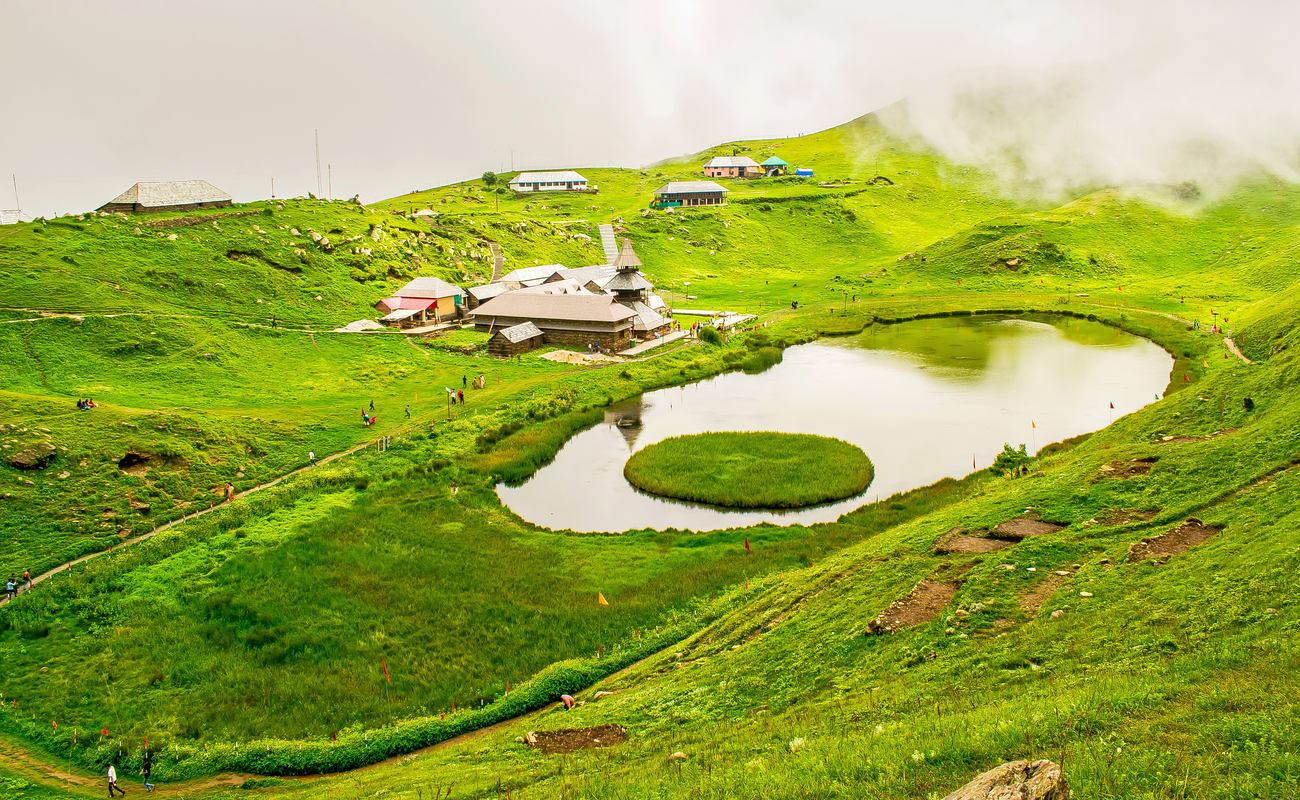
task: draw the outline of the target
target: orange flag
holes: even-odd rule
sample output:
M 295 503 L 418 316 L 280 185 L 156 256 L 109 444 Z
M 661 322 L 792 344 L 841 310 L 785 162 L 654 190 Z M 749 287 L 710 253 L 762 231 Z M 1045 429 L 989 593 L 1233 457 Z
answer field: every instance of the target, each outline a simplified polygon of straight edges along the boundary
M 608 601 L 604 598 L 603 593 L 598 591 L 597 601 L 598 605 L 605 606 L 609 605 Z
M 1036 429 L 1036 422 L 1033 420 L 1031 420 L 1031 428 Z
M 747 536 L 744 541 L 744 548 L 746 552 L 752 552 L 751 548 L 750 543 Z
M 391 678 L 389 670 L 386 663 L 386 658 L 381 657 L 382 670 L 388 684 L 391 685 Z

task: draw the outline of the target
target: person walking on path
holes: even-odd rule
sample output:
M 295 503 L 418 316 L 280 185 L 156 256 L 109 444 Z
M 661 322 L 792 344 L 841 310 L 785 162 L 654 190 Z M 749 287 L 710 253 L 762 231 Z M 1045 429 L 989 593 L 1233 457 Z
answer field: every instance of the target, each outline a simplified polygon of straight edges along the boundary
M 152 769 L 152 758 L 150 753 L 146 751 L 143 756 L 141 771 L 143 778 L 143 784 L 146 792 L 152 792 L 154 786 L 150 781 Z
M 311 466 L 315 464 L 316 460 L 315 456 L 314 451 L 309 451 L 308 465 Z
M 468 375 L 463 374 L 462 377 L 462 388 L 467 386 L 468 385 L 467 376 Z
M 17 585 L 13 575 L 11 573 L 5 585 L 5 592 L 6 600 L 12 600 L 16 597 L 17 591 Z
M 114 765 L 110 762 L 107 767 L 107 781 L 109 797 L 113 799 L 115 789 L 121 796 L 125 796 L 126 792 L 118 784 L 118 777 Z
M 462 388 L 461 390 L 457 390 L 457 403 L 463 405 L 464 403 L 464 392 Z
M 409 405 L 408 404 L 405 408 L 405 417 L 408 419 L 412 418 L 411 417 L 411 413 Z
M 29 569 L 25 569 L 22 575 L 22 587 L 24 591 L 30 591 L 33 585 L 30 571 Z
M 375 410 L 375 405 L 373 399 L 371 399 L 369 403 L 369 408 L 370 412 L 374 412 Z

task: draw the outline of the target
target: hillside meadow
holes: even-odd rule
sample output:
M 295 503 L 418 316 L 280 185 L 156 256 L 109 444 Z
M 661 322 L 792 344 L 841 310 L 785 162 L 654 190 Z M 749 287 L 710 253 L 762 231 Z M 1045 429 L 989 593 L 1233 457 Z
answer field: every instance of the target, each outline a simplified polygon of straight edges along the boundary
M 0 609 L 1 785 L 26 798 L 99 791 L 50 776 L 39 764 L 95 775 L 108 757 L 130 770 L 149 736 L 158 777 L 191 796 L 433 795 L 539 797 L 942 796 L 982 769 L 1015 757 L 1054 757 L 1083 798 L 1282 797 L 1298 793 L 1294 577 L 1300 406 L 1295 399 L 1297 188 L 1259 177 L 1227 196 L 1194 200 L 1100 188 L 1060 205 L 1006 198 L 987 177 L 892 136 L 867 117 L 805 138 L 731 144 L 639 170 L 585 170 L 600 194 L 515 198 L 473 181 L 364 206 L 314 200 L 259 203 L 157 229 L 120 216 L 51 219 L 0 231 L 0 362 L 11 379 L 0 391 L 6 449 L 49 441 L 58 453 L 44 471 L 3 470 L 0 569 L 40 571 L 213 503 L 227 480 L 241 491 L 297 469 L 286 481 L 60 575 Z M 614 400 L 742 368 L 764 350 L 928 315 L 985 312 L 1085 315 L 1155 340 L 1177 359 L 1162 400 L 1082 440 L 1047 449 L 1018 480 L 980 473 L 865 506 L 826 526 L 582 535 L 533 529 L 501 507 L 493 484 L 524 479 Z M 332 333 L 416 273 L 475 283 L 490 274 L 489 241 L 505 250 L 508 265 L 600 262 L 596 224 L 612 221 L 636 246 L 651 280 L 674 304 L 760 313 L 755 329 L 624 364 L 581 368 L 530 356 L 499 362 L 480 352 L 481 338 Z M 737 182 L 727 207 L 643 215 L 649 192 L 666 180 L 692 177 L 704 156 L 735 150 L 815 167 L 816 179 Z M 608 724 L 626 727 L 625 744 L 550 757 L 515 741 L 526 732 Z M 1057 528 L 984 553 L 945 549 L 953 530 L 977 537 L 1029 512 Z M 933 616 L 882 634 L 870 625 L 927 580 L 950 594 Z M 1164 559 L 1130 558 L 1131 546 L 1177 529 L 1192 517 L 1213 534 Z M 442 388 L 482 371 L 490 380 L 448 419 Z M 290 777 L 360 767 L 497 723 L 480 734 L 335 777 Z M 1256 365 L 1234 358 L 1208 326 L 1222 322 Z M 309 449 L 319 457 L 370 443 L 346 458 L 301 471 Z M 373 398 L 381 421 L 363 429 L 358 411 Z M 260 775 L 245 784 L 206 781 L 225 772 Z M 553 706 L 562 691 L 583 701 L 572 713 Z M 102 403 L 91 413 L 74 409 L 83 395 Z

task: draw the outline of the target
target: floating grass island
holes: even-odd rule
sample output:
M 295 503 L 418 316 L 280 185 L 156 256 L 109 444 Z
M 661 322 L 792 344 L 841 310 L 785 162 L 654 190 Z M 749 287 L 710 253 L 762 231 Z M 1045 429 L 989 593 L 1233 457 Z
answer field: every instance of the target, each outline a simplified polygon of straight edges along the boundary
M 624 467 L 624 475 L 635 488 L 659 496 L 732 508 L 798 508 L 844 499 L 862 493 L 875 476 L 872 464 L 863 450 L 843 440 L 815 435 L 768 432 L 718 432 L 668 438 L 634 453 Z

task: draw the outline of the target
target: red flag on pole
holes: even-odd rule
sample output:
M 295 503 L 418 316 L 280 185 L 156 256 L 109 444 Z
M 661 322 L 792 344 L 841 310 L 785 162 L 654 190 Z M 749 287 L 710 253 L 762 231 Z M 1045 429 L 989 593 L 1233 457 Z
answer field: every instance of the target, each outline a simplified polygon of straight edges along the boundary
M 143 739 L 143 747 L 147 750 L 149 746 L 149 741 L 147 736 L 146 735 Z
M 109 735 L 109 731 L 106 726 L 103 726 L 101 731 L 103 736 L 107 737 Z
M 1116 409 L 1115 408 L 1113 401 L 1109 403 L 1109 408 L 1112 410 Z
M 52 720 L 51 722 L 53 730 L 57 731 L 58 727 L 56 720 Z
M 386 658 L 381 657 L 382 670 L 388 684 L 391 685 L 391 676 L 388 668 L 386 662 Z
M 747 553 L 752 552 L 751 548 L 750 543 L 747 536 L 744 541 L 744 548 Z
M 1186 383 L 1190 382 L 1190 380 L 1189 375 L 1185 373 L 1183 377 L 1184 382 Z

